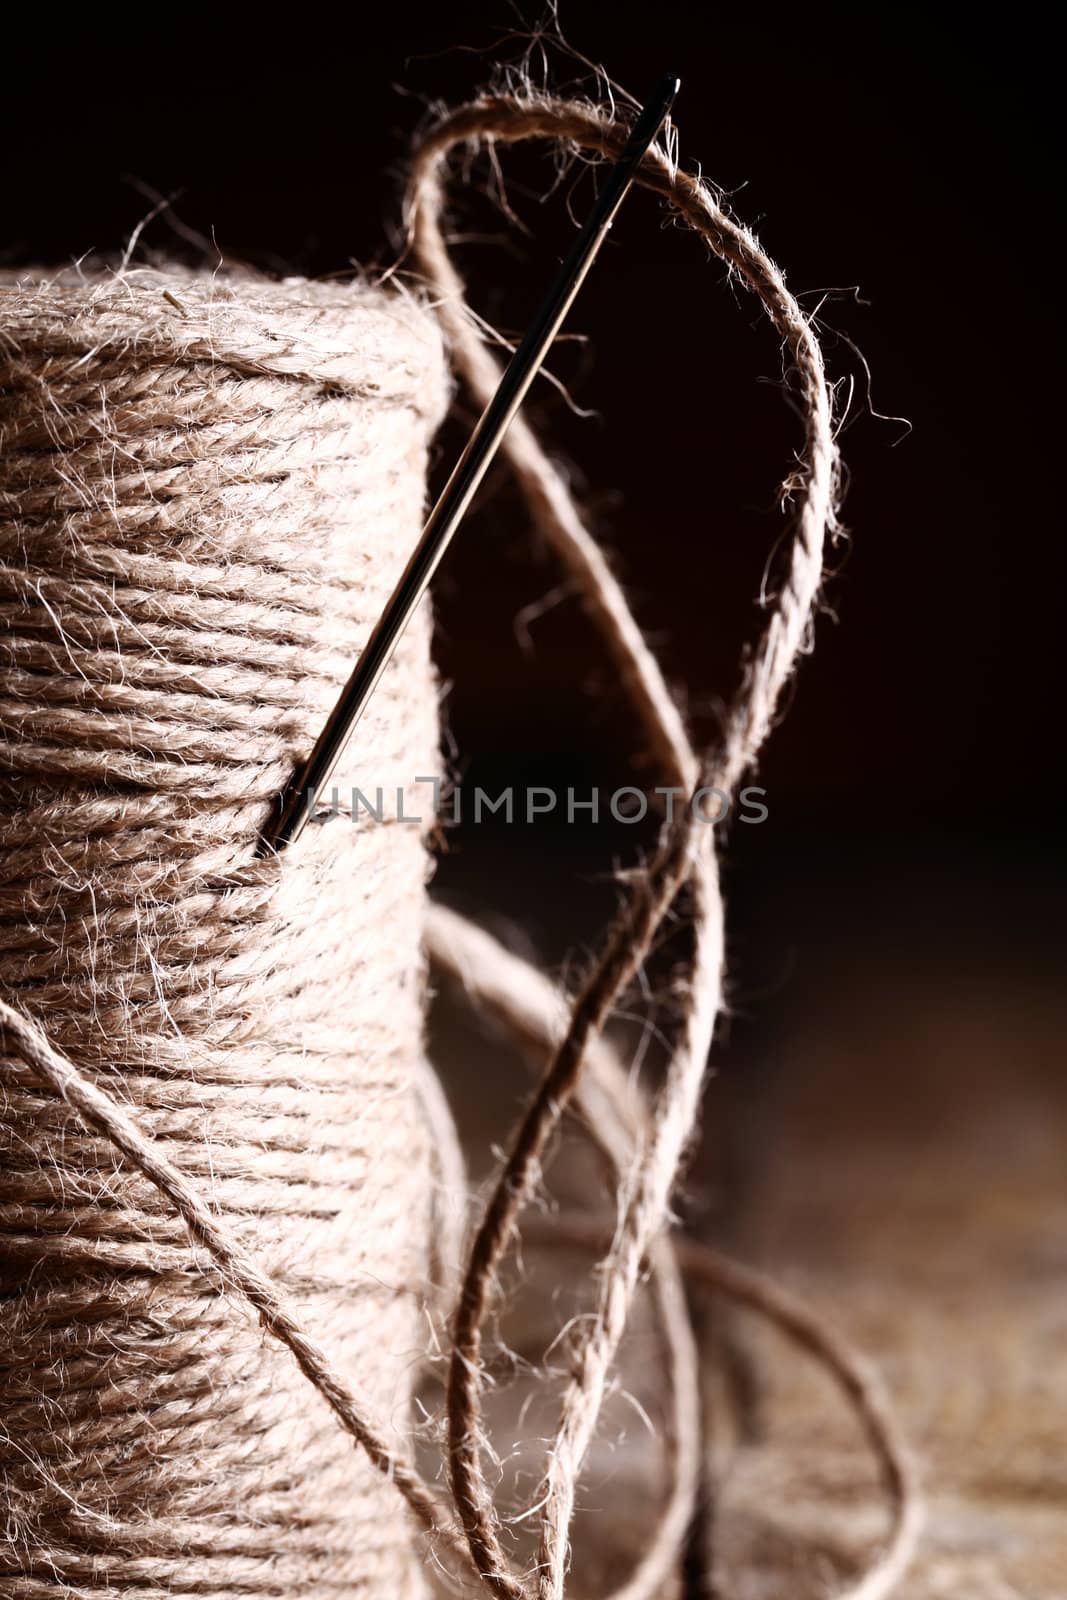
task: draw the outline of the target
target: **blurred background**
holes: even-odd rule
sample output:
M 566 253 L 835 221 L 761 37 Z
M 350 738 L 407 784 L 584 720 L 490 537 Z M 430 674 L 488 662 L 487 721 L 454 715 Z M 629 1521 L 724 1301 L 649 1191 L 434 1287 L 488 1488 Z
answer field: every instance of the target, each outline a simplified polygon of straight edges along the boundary
M 1044 242 L 1053 190 L 1045 23 L 1026 6 L 984 22 L 972 8 L 643 6 L 564 0 L 558 22 L 574 53 L 535 40 L 530 64 L 559 87 L 589 87 L 592 60 L 639 98 L 668 66 L 684 77 L 676 114 L 683 160 L 699 163 L 780 264 L 819 324 L 845 413 L 846 537 L 834 552 L 814 649 L 760 767 L 768 820 L 723 829 L 732 1004 L 716 1052 L 702 1149 L 690 1166 L 689 1224 L 802 1285 L 879 1358 L 933 1472 L 937 1515 L 913 1595 L 1062 1595 L 1052 1527 L 1067 1498 L 1064 1392 L 1050 1375 L 1065 1323 L 1062 852 L 1059 766 L 1063 585 L 1059 566 L 1057 264 Z M 431 103 L 463 99 L 530 48 L 534 9 L 411 1 L 306 24 L 194 7 L 130 19 L 77 12 L 11 55 L 2 111 L 7 262 L 50 262 L 120 246 L 161 197 L 172 203 L 143 233 L 146 250 L 318 275 L 397 260 L 405 151 Z M 786 527 L 777 500 L 797 439 L 775 339 L 750 300 L 642 194 L 630 199 L 551 364 L 569 397 L 541 382 L 533 407 L 706 744 L 738 683 L 739 654 L 760 626 L 759 583 Z M 500 470 L 489 483 L 436 584 L 451 761 L 465 788 L 523 783 L 610 789 L 642 772 L 616 685 Z M 650 847 L 648 827 L 565 827 L 548 817 L 531 826 L 448 828 L 436 891 L 554 971 L 574 971 L 616 901 L 610 873 Z M 503 156 L 512 221 L 489 196 L 484 165 L 453 189 L 458 254 L 476 310 L 507 334 L 520 333 L 595 190 L 533 149 Z M 774 1560 L 783 1517 L 814 1574 L 848 1561 L 826 1529 L 824 1491 L 856 1483 L 856 1443 L 845 1424 L 825 1437 L 824 1472 L 772 1513 L 768 1487 L 737 1492 L 748 1573 Z M 475 1167 L 505 1125 L 523 1085 L 488 1051 L 476 1060 L 478 1116 L 466 1127 Z M 775 1438 L 801 1454 L 825 1399 L 787 1380 L 774 1415 Z M 445 472 L 473 419 L 462 395 L 440 441 L 435 473 Z

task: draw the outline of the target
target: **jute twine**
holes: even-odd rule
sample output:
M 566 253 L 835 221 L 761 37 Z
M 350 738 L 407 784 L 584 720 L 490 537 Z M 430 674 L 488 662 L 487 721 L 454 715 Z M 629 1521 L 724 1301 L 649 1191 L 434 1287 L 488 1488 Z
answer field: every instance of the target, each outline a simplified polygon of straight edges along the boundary
M 472 1558 L 486 1587 L 502 1600 L 560 1600 L 565 1588 L 577 1485 L 642 1272 L 665 1226 L 675 1176 L 695 1122 L 714 1026 L 722 1004 L 723 918 L 713 831 L 696 823 L 697 805 L 676 808 L 647 871 L 633 878 L 630 897 L 584 981 L 499 1173 L 467 1255 L 455 1319 L 448 1399 L 450 1481 Z M 574 1326 L 567 1352 L 571 1380 L 566 1386 L 536 1510 L 541 1542 L 531 1578 L 512 1569 L 483 1465 L 481 1345 L 499 1267 L 539 1178 L 541 1162 L 619 995 L 634 975 L 683 888 L 688 890 L 694 948 L 678 1034 L 662 1085 L 636 1126 L 631 1153 L 619 1172 L 616 1218 L 595 1275 L 595 1308 Z M 782 490 L 792 514 L 793 537 L 770 613 L 727 717 L 720 746 L 704 758 L 695 753 L 653 653 L 644 643 L 619 586 L 583 521 L 565 482 L 521 418 L 512 426 L 504 447 L 536 523 L 557 554 L 613 660 L 650 749 L 669 778 L 694 802 L 704 786 L 730 793 L 754 761 L 774 721 L 783 690 L 809 641 L 827 540 L 836 532 L 838 462 L 832 401 L 816 333 L 775 265 L 750 232 L 731 217 L 710 185 L 680 167 L 672 143 L 649 151 L 637 179 L 664 199 L 672 215 L 699 237 L 761 306 L 782 343 L 786 368 L 804 423 L 796 464 Z M 615 158 L 624 146 L 627 123 L 601 104 L 553 99 L 519 83 L 515 91 L 490 96 L 441 117 L 428 131 L 416 154 L 409 199 L 412 244 L 420 269 L 441 295 L 440 313 L 459 372 L 481 401 L 496 383 L 497 366 L 465 312 L 462 283 L 449 257 L 441 227 L 449 155 L 456 150 L 542 139 L 585 159 Z M 854 1600 L 875 1600 L 891 1591 L 910 1558 L 922 1519 L 913 1472 L 872 1381 L 828 1332 L 816 1345 L 877 1440 L 892 1504 L 892 1532 L 886 1549 L 851 1593 Z M 698 1500 L 698 1473 L 689 1469 L 685 1433 L 677 1431 L 674 1495 L 666 1507 L 657 1537 L 625 1592 L 628 1600 L 658 1594 L 679 1564 L 679 1499 L 692 1511 Z M 739 1277 L 690 1249 L 687 1262 L 692 1274 L 744 1299 Z M 760 1307 L 794 1337 L 799 1326 L 769 1285 Z
M 404 1419 L 427 1282 L 432 1166 L 413 1070 L 420 1051 L 424 841 L 411 825 L 315 829 L 283 865 L 250 859 L 266 809 L 337 694 L 420 528 L 426 443 L 445 398 L 440 341 L 426 313 L 369 289 L 259 283 L 137 271 L 113 280 L 22 283 L 0 289 L 0 495 L 3 775 L 0 818 L 4 994 L 139 1130 L 300 1313 L 302 1325 L 384 1418 Z M 423 1591 L 392 1488 L 366 1459 L 338 1452 L 331 1412 L 228 1289 L 229 1263 L 205 1273 L 171 1204 L 8 1041 L 0 1111 L 4 1541 L 0 1585 L 10 1595 L 268 1595 L 415 1594 Z M 435 771 L 438 730 L 425 615 L 409 631 L 361 728 L 360 765 L 386 785 Z
M 696 1362 L 683 1275 L 731 1295 L 770 1319 L 831 1370 L 854 1406 L 882 1466 L 891 1513 L 890 1539 L 851 1595 L 876 1600 L 894 1588 L 915 1542 L 920 1510 L 911 1467 L 875 1379 L 819 1319 L 750 1273 L 664 1232 L 678 1164 L 692 1130 L 722 989 L 722 920 L 712 829 L 692 827 L 693 808 L 677 806 L 647 871 L 631 880 L 629 900 L 572 1004 L 478 931 L 435 911 L 427 929 L 431 951 L 539 1062 L 539 1082 L 461 1260 L 458 1238 L 442 1235 L 438 1255 L 458 1271 L 447 1391 L 447 1495 L 423 1481 L 383 1407 L 381 1375 L 418 1342 L 410 1321 L 393 1329 L 387 1315 L 411 1315 L 403 1290 L 426 1275 L 426 1208 L 434 1187 L 460 1184 L 455 1138 L 440 1097 L 418 1066 L 416 912 L 395 922 L 390 828 L 376 881 L 363 831 L 338 824 L 312 831 L 292 861 L 248 865 L 254 824 L 280 786 L 322 708 L 303 684 L 302 656 L 280 701 L 275 676 L 279 641 L 315 662 L 316 681 L 332 693 L 334 665 L 318 665 L 318 627 L 345 627 L 376 608 L 363 591 L 379 558 L 365 508 L 390 504 L 407 509 L 381 535 L 393 559 L 412 535 L 427 417 L 437 403 L 439 377 L 418 403 L 419 384 L 351 385 L 362 443 L 340 465 L 323 440 L 286 432 L 280 441 L 230 397 L 256 486 L 245 503 L 209 444 L 193 462 L 163 458 L 145 494 L 139 444 L 116 451 L 115 425 L 182 392 L 173 350 L 191 353 L 213 406 L 218 368 L 268 386 L 280 414 L 293 386 L 312 382 L 308 408 L 334 406 L 339 376 L 310 361 L 298 339 L 270 350 L 262 319 L 233 312 L 242 337 L 200 339 L 180 288 L 177 331 L 149 376 L 130 358 L 126 404 L 79 389 L 79 405 L 108 419 L 106 443 L 52 432 L 67 414 L 49 398 L 58 375 L 99 359 L 98 339 L 84 339 L 74 360 L 60 338 L 68 322 L 30 313 L 60 344 L 35 344 L 33 370 L 45 367 L 36 419 L 15 453 L 21 474 L 7 492 L 32 527 L 40 503 L 60 560 L 76 564 L 63 594 L 26 575 L 24 532 L 13 563 L 21 609 L 38 619 L 19 672 L 37 674 L 31 686 L 40 718 L 41 680 L 57 711 L 75 720 L 47 738 L 20 702 L 38 752 L 26 763 L 35 788 L 9 825 L 20 833 L 11 916 L 30 947 L 12 976 L 21 1011 L 2 1010 L 14 1101 L 12 1142 L 41 1195 L 27 1227 L 34 1276 L 19 1279 L 30 1312 L 24 1346 L 38 1350 L 33 1391 L 12 1466 L 21 1500 L 16 1558 L 24 1562 L 15 1595 L 40 1595 L 69 1544 L 112 1586 L 84 1592 L 405 1593 L 396 1574 L 408 1572 L 368 1483 L 291 1385 L 298 1369 L 430 1536 L 426 1552 L 465 1592 L 559 1600 L 569 1590 L 569 1530 L 582 1471 L 625 1324 L 647 1268 L 673 1391 L 670 1479 L 657 1532 L 619 1596 L 639 1600 L 672 1593 L 687 1529 L 698 1506 L 702 1456 Z M 784 350 L 805 423 L 789 490 L 795 539 L 720 746 L 707 760 L 694 751 L 654 659 L 565 486 L 522 421 L 513 426 L 505 449 L 540 528 L 564 564 L 620 673 L 645 741 L 671 783 L 731 789 L 754 760 L 805 644 L 821 578 L 824 541 L 835 525 L 836 456 L 831 401 L 815 334 L 770 258 L 672 154 L 654 149 L 641 172 L 764 307 Z M 546 1450 L 544 1485 L 531 1512 L 541 1546 L 529 1571 L 517 1565 L 483 1465 L 483 1331 L 494 1304 L 498 1272 L 569 1102 L 582 1112 L 618 1193 L 617 1216 L 563 1219 L 559 1240 L 568 1250 L 599 1254 L 590 1307 L 570 1332 L 558 1429 Z M 435 301 L 457 370 L 482 400 L 496 380 L 496 367 L 475 332 L 440 232 L 448 154 L 456 147 L 543 137 L 595 158 L 616 153 L 626 123 L 598 107 L 528 94 L 488 97 L 437 121 L 417 150 L 410 209 L 414 257 Z M 692 926 L 692 959 L 681 1024 L 662 1085 L 647 1103 L 600 1036 L 615 1003 L 683 889 Z M 107 1223 L 120 1211 L 125 1231 L 117 1242 L 169 1251 L 166 1270 L 178 1273 L 169 1300 L 138 1255 L 128 1274 L 140 1285 L 138 1311 L 115 1313 L 107 1357 L 70 1310 L 50 1319 L 51 1299 L 104 1260 L 92 1303 L 108 1300 L 128 1281 Z M 135 1513 L 115 1494 L 116 1458 L 145 1450 L 144 1434 L 194 1415 L 195 1450 L 206 1437 L 224 1441 L 226 1486 L 208 1487 L 200 1459 L 184 1475 L 165 1445 L 139 1474 Z M 258 690 L 241 696 L 241 722 L 207 750 L 186 619 L 206 617 L 219 673 L 247 669 Z M 360 1215 L 383 1264 L 380 1312 L 352 1338 L 355 1278 L 332 1231 L 357 1183 Z M 188 510 L 213 507 L 209 534 L 197 513 L 180 555 L 197 569 L 166 586 L 172 532 L 154 545 L 150 533 L 176 479 L 191 473 Z M 264 558 L 262 510 L 277 493 L 293 526 L 310 527 L 301 496 L 328 501 L 315 538 L 299 543 L 300 569 Z M 385 726 L 409 713 L 407 685 L 421 639 L 406 643 L 391 690 L 378 691 L 378 735 L 398 755 L 426 760 L 410 729 Z M 94 1463 L 97 1524 L 83 1514 L 72 1452 L 54 1444 L 80 1415 L 81 1394 L 93 1394 L 76 1450 Z M 352 1128 L 324 1107 L 355 1058 L 353 1092 L 381 1109 L 383 1128 Z M 325 522 L 349 514 L 364 563 L 350 585 L 329 565 Z M 261 1213 L 276 1159 L 299 1196 L 296 1254 L 280 1241 L 282 1202 Z M 230 1292 L 199 1281 L 171 1218 L 175 1210 Z M 217 1360 L 226 1363 L 225 1385 L 208 1373 L 191 1400 L 182 1386 L 219 1328 Z M 422 869 L 416 840 L 394 891 L 417 906 Z M 257 291 L 307 315 L 321 292 L 307 286 Z M 280 1347 L 268 1360 L 232 1301 L 252 1307 Z M 131 1350 L 132 1390 L 114 1396 L 114 1381 L 90 1378 Z M 107 674 L 68 671 L 69 650 L 112 655 Z M 390 1074 L 397 1016 L 409 1021 L 407 1069 Z M 233 1487 L 246 1474 L 261 1537 L 254 1536 Z M 391 967 L 366 930 L 388 910 Z M 44 487 L 30 457 L 57 450 L 65 458 Z M 151 694 L 153 706 L 103 703 L 116 690 Z M 396 316 L 412 338 L 414 313 L 373 301 L 377 317 Z M 154 759 L 139 766 L 137 740 L 155 727 Z M 384 755 L 361 733 L 360 763 L 381 766 Z M 295 545 L 268 516 L 266 549 Z M 150 848 L 126 843 L 136 824 L 160 835 Z M 157 775 L 184 763 L 193 791 Z M 83 447 L 94 489 L 87 502 L 78 463 Z M 63 1494 L 40 1493 L 67 1466 Z M 277 1563 L 304 1559 L 307 1571 L 287 1575 Z M 125 651 L 145 658 L 133 679 Z M 128 323 L 118 343 L 137 352 Z

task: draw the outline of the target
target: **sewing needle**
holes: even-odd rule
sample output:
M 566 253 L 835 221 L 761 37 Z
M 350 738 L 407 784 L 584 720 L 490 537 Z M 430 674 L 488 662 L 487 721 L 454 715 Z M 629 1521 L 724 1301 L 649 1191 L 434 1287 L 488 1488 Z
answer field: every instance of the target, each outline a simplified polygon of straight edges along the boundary
M 574 242 L 523 339 L 518 346 L 431 513 L 415 549 L 308 758 L 277 803 L 277 815 L 268 824 L 257 845 L 257 856 L 284 849 L 300 835 L 312 814 L 319 794 L 329 781 L 405 627 L 412 616 L 587 275 L 644 156 L 669 113 L 681 83 L 676 75 L 667 73 L 641 111 L 619 159 L 610 170 L 594 208 Z

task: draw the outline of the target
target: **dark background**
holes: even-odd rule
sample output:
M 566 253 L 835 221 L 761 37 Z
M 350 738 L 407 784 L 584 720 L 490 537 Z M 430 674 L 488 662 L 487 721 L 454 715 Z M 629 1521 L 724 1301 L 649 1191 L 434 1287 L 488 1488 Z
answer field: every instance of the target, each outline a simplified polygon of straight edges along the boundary
M 655 6 L 568 0 L 559 20 L 571 44 L 639 96 L 668 65 L 684 74 L 677 113 L 682 153 L 723 187 L 822 321 L 831 374 L 854 389 L 845 436 L 847 540 L 835 551 L 815 648 L 761 767 L 771 818 L 760 828 L 733 827 L 726 844 L 738 1010 L 777 1017 L 812 940 L 855 942 L 890 929 L 902 950 L 923 931 L 938 952 L 978 949 L 993 971 L 1024 949 L 1039 960 L 1057 923 L 1061 621 L 1058 510 L 1058 265 L 1046 244 L 1052 183 L 1048 102 L 1038 66 L 1052 51 L 1035 13 L 1016 7 L 994 27 L 968 8 Z M 321 273 L 396 259 L 404 154 L 430 100 L 459 100 L 523 50 L 523 21 L 506 5 L 409 4 L 358 8 L 348 21 L 193 9 L 116 18 L 81 12 L 43 26 L 9 59 L 4 92 L 5 227 L 12 261 L 52 261 L 120 247 L 158 193 L 224 252 L 276 269 Z M 775 497 L 796 440 L 774 337 L 695 239 L 662 229 L 654 200 L 632 197 L 571 323 L 588 341 L 560 346 L 552 364 L 591 419 L 578 419 L 546 384 L 534 407 L 619 567 L 705 742 L 737 681 L 738 652 L 758 627 L 758 581 L 783 528 Z M 532 651 L 517 644 L 515 616 L 557 583 L 498 472 L 438 581 L 440 647 L 457 768 L 468 782 L 611 782 L 629 772 L 629 733 L 581 620 L 566 600 L 531 626 Z M 588 936 L 610 895 L 596 877 L 649 840 L 621 830 L 590 835 L 541 824 L 538 830 L 453 832 L 439 884 L 464 906 L 517 916 L 550 959 Z M 532 232 L 521 235 L 473 184 L 456 192 L 457 226 L 480 240 L 460 249 L 474 305 L 504 329 L 520 330 L 547 278 L 591 196 L 588 176 L 546 199 L 554 169 L 544 157 L 505 155 L 512 203 Z M 144 231 L 149 250 L 190 251 L 164 216 Z M 555 82 L 589 81 L 582 64 L 556 48 L 549 57 Z M 438 474 L 456 450 L 466 416 L 462 401 L 439 446 Z
M 791 715 L 769 748 L 763 774 L 779 803 L 857 822 L 1025 833 L 1055 817 L 1060 613 L 1054 410 L 1059 380 L 1056 258 L 1041 244 L 1054 191 L 1036 17 L 1014 8 L 1010 26 L 984 27 L 964 8 L 919 16 L 894 7 L 734 8 L 567 2 L 560 20 L 570 42 L 638 95 L 671 63 L 685 78 L 677 110 L 683 153 L 725 189 L 812 308 L 835 287 L 821 311 L 832 375 L 858 383 L 843 449 L 851 477 L 844 513 L 852 538 L 837 554 L 826 598 L 841 622 L 823 621 Z M 404 156 L 428 98 L 455 101 L 487 81 L 492 57 L 517 58 L 516 13 L 506 3 L 442 6 L 358 7 L 351 22 L 282 27 L 230 10 L 139 11 L 136 25 L 77 12 L 10 57 L 4 84 L 5 222 L 9 259 L 60 261 L 87 249 L 116 249 L 150 206 L 135 181 L 171 196 L 181 219 L 234 255 L 313 274 L 393 259 Z M 699 713 L 733 689 L 738 645 L 756 629 L 755 585 L 780 529 L 774 497 L 795 440 L 774 339 L 694 240 L 661 231 L 653 200 L 633 198 L 572 324 L 592 342 L 554 361 L 594 420 L 575 423 L 546 388 L 540 402 L 556 444 L 576 463 L 599 530 L 618 555 L 639 610 Z M 461 226 L 495 239 L 463 252 L 475 306 L 509 329 L 521 328 L 570 229 L 563 196 L 537 204 L 553 173 L 548 161 L 509 160 L 513 200 L 538 240 L 523 239 L 489 204 L 458 195 Z M 476 627 L 480 660 L 509 654 L 513 609 L 550 589 L 555 574 L 525 565 L 518 531 L 465 540 L 441 585 L 448 638 Z M 501 660 L 455 692 L 493 695 L 502 737 L 538 716 L 566 744 L 574 699 L 545 689 L 583 678 L 581 660 L 557 660 L 550 622 L 528 679 Z M 857 343 L 873 374 L 873 407 L 911 425 L 871 417 L 858 361 L 844 339 Z M 145 231 L 150 248 L 186 250 L 162 218 Z M 558 82 L 581 78 L 582 66 L 555 51 L 549 59 Z M 572 200 L 579 218 L 592 190 L 581 185 Z

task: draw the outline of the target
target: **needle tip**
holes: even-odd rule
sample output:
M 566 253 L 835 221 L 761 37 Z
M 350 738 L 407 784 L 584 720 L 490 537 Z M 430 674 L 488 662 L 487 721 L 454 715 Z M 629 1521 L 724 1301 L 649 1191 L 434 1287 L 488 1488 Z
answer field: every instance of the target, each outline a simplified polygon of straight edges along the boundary
M 632 172 L 651 144 L 668 116 L 680 86 L 680 78 L 675 72 L 663 74 L 653 92 L 645 102 L 634 124 L 619 166 Z
M 658 116 L 661 122 L 666 118 L 681 87 L 681 78 L 676 72 L 665 72 L 659 81 L 654 92 L 646 103 L 648 109 Z

